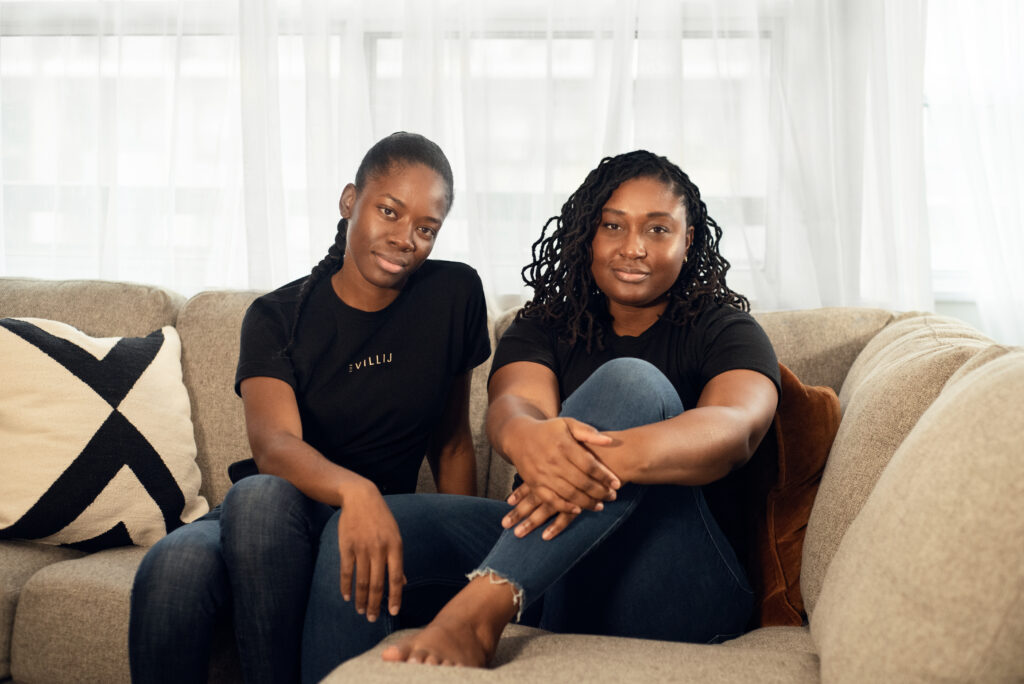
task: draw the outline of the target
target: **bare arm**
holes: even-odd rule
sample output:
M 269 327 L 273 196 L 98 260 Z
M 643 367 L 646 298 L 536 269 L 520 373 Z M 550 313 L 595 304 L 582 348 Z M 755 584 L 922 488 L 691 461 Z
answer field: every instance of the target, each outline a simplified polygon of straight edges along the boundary
M 472 370 L 453 379 L 448 394 L 441 422 L 433 435 L 427 455 L 438 492 L 476 496 L 476 460 L 469 420 L 469 399 L 471 386 Z
M 712 378 L 701 393 L 697 406 L 671 419 L 626 430 L 606 433 L 613 438 L 612 444 L 590 446 L 591 450 L 623 480 L 647 484 L 703 485 L 722 478 L 749 459 L 769 428 L 777 406 L 778 393 L 773 382 L 761 373 L 749 370 L 732 370 Z
M 253 456 L 261 473 L 276 475 L 289 481 L 310 498 L 341 508 L 338 528 L 341 569 L 340 585 L 343 597 L 349 601 L 354 579 L 356 610 L 372 621 L 376 620 L 381 605 L 386 571 L 389 585 L 389 612 L 394 615 L 398 613 L 404 583 L 402 543 L 396 522 L 374 483 L 352 471 L 333 463 L 302 439 L 302 427 L 295 395 L 290 385 L 278 379 L 266 377 L 251 377 L 242 381 L 240 388 L 243 401 L 248 436 Z
M 494 448 L 516 467 L 520 475 L 551 508 L 569 513 L 583 508 L 600 510 L 602 501 L 614 499 L 614 491 L 620 484 L 614 473 L 604 466 L 584 445 L 610 444 L 611 440 L 592 427 L 574 419 L 557 417 L 560 406 L 556 379 L 552 371 L 543 365 L 531 362 L 516 362 L 504 366 L 494 373 L 489 384 L 490 401 L 487 421 L 488 435 Z

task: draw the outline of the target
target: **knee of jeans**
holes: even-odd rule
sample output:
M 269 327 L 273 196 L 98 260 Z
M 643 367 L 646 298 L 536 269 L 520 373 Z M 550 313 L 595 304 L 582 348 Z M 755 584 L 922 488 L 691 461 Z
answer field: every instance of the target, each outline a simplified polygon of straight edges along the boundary
M 157 605 L 167 607 L 205 604 L 214 593 L 210 590 L 227 581 L 226 569 L 220 547 L 215 538 L 205 534 L 182 534 L 165 537 L 145 555 L 135 575 L 132 592 L 132 602 Z
M 305 495 L 287 480 L 276 476 L 259 474 L 242 479 L 229 490 L 223 502 L 221 519 L 222 541 L 226 550 L 237 544 L 248 546 L 257 542 L 257 538 L 268 538 L 268 532 L 284 529 L 294 522 L 302 525 L 306 518 L 300 513 L 309 502 Z
M 606 362 L 590 375 L 584 383 L 564 402 L 562 414 L 585 420 L 596 412 L 598 421 L 603 419 L 610 423 L 601 429 L 621 429 L 666 419 L 683 412 L 683 406 L 674 387 L 668 379 L 656 366 L 640 358 L 624 357 Z

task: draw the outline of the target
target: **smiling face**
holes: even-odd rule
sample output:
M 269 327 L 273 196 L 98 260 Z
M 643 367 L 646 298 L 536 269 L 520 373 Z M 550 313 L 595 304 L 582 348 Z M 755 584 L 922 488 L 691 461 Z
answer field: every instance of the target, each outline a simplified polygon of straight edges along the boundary
M 370 176 L 359 191 L 350 183 L 342 193 L 340 204 L 341 215 L 348 219 L 346 249 L 342 267 L 332 278 L 336 293 L 353 308 L 370 311 L 381 310 L 393 301 L 410 276 L 429 256 L 448 209 L 447 189 L 444 181 L 435 171 L 423 164 L 407 165 L 394 165 L 385 172 Z
M 642 177 L 628 180 L 618 186 L 603 207 L 600 221 L 593 238 L 591 270 L 597 287 L 605 294 L 616 332 L 638 334 L 655 322 L 668 304 L 667 293 L 679 276 L 692 239 L 693 229 L 687 226 L 687 217 L 681 198 L 675 195 L 671 186 L 655 178 Z

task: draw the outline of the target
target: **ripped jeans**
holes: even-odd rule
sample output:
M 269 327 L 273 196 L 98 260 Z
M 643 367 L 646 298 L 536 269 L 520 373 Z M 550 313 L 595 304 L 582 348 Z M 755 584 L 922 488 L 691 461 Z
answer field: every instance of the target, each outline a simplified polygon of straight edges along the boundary
M 304 627 L 302 660 L 303 682 L 314 682 L 327 675 L 336 665 L 369 649 L 394 630 L 425 625 L 466 582 L 467 575 L 488 574 L 510 581 L 522 594 L 523 622 L 556 632 L 587 633 L 706 643 L 741 634 L 753 608 L 753 593 L 734 552 L 709 511 L 699 487 L 626 484 L 601 512 L 584 511 L 555 540 L 542 540 L 543 525 L 521 539 L 499 525 L 510 508 L 505 502 L 466 496 L 412 494 L 385 497 L 403 537 L 405 585 L 400 614 L 393 618 L 384 609 L 376 623 L 370 623 L 340 596 L 337 516 L 327 523 L 322 537 Z M 682 412 L 683 407 L 672 385 L 651 363 L 625 357 L 603 365 L 564 402 L 561 415 L 575 418 L 602 430 L 618 430 L 664 420 Z

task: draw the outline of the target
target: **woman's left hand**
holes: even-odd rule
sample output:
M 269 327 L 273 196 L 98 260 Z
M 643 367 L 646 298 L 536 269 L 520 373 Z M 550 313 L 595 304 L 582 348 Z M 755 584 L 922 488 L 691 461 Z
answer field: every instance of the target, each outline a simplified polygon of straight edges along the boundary
M 554 516 L 554 520 L 542 533 L 543 540 L 551 540 L 567 527 L 580 514 L 581 510 L 577 505 L 573 512 L 558 512 L 548 503 L 533 492 L 528 484 L 524 483 L 519 487 L 508 497 L 507 502 L 515 507 L 502 520 L 502 526 L 507 529 L 515 527 L 514 534 L 518 537 L 522 538 Z

